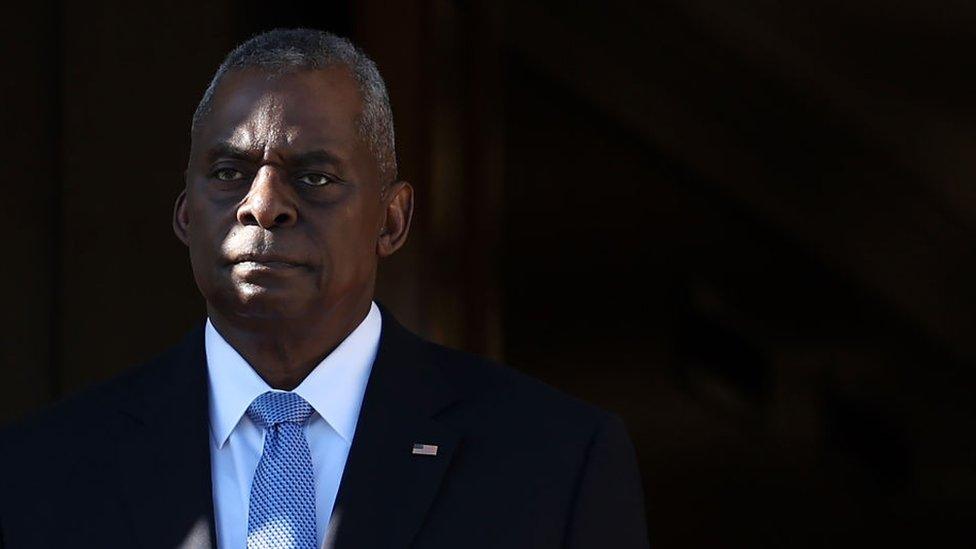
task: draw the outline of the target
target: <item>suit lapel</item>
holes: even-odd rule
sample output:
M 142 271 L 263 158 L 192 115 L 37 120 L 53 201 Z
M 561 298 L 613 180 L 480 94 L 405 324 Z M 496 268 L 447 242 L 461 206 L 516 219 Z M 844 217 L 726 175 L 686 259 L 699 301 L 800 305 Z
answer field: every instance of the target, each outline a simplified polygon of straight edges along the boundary
M 120 489 L 140 547 L 215 547 L 209 444 L 208 388 L 202 325 L 186 336 L 180 344 L 146 367 L 133 380 L 122 411 L 130 421 L 127 429 L 132 431 L 122 437 L 117 447 L 117 464 Z
M 425 343 L 408 332 L 381 306 L 383 317 L 383 331 L 362 406 L 355 435 L 345 468 L 325 545 L 331 548 L 405 548 L 420 528 L 458 444 L 460 435 L 434 419 L 436 414 L 458 398 L 430 358 Z M 436 455 L 413 454 L 413 444 L 437 446 Z

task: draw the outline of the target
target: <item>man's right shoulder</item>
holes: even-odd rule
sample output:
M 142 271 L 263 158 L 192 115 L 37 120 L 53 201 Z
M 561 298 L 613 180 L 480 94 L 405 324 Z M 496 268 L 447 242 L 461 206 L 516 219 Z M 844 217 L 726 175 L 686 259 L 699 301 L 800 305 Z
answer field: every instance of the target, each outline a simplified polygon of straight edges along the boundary
M 0 426 L 0 457 L 3 461 L 28 467 L 36 467 L 48 460 L 63 462 L 81 453 L 98 441 L 112 436 L 114 427 L 123 417 L 122 411 L 124 402 L 143 392 L 147 386 L 151 386 L 171 362 L 180 345 L 174 345 L 150 359 L 129 367 L 110 378 L 95 382 L 35 411 Z

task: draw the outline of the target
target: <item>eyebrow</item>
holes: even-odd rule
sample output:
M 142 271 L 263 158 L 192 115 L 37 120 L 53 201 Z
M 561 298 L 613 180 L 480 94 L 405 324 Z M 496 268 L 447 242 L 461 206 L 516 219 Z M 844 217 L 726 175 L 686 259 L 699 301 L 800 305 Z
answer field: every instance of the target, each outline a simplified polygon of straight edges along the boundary
M 230 158 L 250 161 L 254 159 L 256 155 L 248 150 L 237 147 L 228 143 L 219 143 L 208 149 L 206 155 L 207 161 L 213 161 L 220 158 Z
M 342 161 L 339 156 L 324 149 L 316 149 L 287 156 L 285 161 L 291 165 L 302 167 L 321 164 L 341 165 Z M 253 162 L 257 160 L 261 153 L 259 153 L 238 147 L 229 143 L 217 143 L 207 151 L 206 156 L 209 162 L 221 158 L 229 158 Z
M 292 155 L 288 158 L 288 162 L 297 166 L 307 166 L 324 164 L 341 165 L 342 161 L 338 156 L 324 149 L 316 149 L 299 153 Z

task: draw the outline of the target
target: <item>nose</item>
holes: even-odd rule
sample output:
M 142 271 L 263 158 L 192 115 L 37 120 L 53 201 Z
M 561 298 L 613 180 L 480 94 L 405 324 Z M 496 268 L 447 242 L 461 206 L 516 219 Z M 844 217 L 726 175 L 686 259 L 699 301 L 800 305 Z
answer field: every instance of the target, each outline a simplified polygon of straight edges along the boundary
M 296 223 L 298 214 L 295 197 L 294 190 L 282 176 L 279 170 L 272 166 L 263 166 L 252 181 L 250 189 L 238 209 L 237 214 L 238 221 L 243 225 L 252 225 L 256 224 L 266 229 L 291 226 Z

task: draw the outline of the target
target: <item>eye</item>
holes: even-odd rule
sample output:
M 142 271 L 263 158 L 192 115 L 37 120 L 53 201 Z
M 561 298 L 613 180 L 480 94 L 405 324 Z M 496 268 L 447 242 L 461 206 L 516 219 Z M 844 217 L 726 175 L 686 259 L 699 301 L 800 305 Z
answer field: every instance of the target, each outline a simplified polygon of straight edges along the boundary
M 236 181 L 242 179 L 244 175 L 241 171 L 231 168 L 219 168 L 213 172 L 212 176 L 221 181 Z
M 333 178 L 327 175 L 319 173 L 309 173 L 303 175 L 298 178 L 299 181 L 310 186 L 321 187 L 336 182 Z

